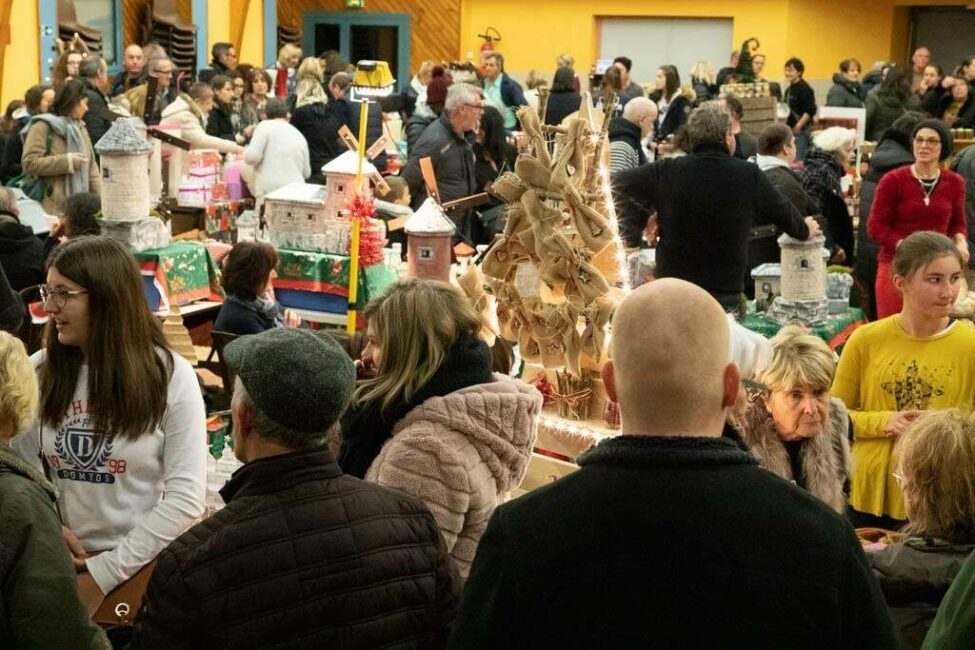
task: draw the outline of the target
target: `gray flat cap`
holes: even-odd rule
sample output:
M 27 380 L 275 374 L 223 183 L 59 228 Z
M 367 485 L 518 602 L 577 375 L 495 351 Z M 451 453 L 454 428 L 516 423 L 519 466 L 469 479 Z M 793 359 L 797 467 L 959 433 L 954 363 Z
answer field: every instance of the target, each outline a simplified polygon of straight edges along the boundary
M 350 402 L 355 383 L 355 371 L 353 362 L 337 342 L 325 333 L 317 334 L 309 330 L 282 328 L 275 328 L 259 334 L 242 336 L 225 347 L 225 361 L 241 380 L 253 402 L 262 412 L 277 423 L 294 431 L 321 434 L 331 427 L 342 415 Z

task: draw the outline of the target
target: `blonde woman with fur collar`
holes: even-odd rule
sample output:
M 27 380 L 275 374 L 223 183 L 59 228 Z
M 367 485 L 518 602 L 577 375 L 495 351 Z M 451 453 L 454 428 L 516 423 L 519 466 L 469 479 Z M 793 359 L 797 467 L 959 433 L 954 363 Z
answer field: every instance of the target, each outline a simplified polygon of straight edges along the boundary
M 344 431 L 343 452 L 339 463 L 356 461 L 355 436 L 383 434 L 381 426 L 374 429 L 362 426 L 371 421 L 389 425 L 389 434 L 365 474 L 365 479 L 422 498 L 433 514 L 462 578 L 466 579 L 480 539 L 495 508 L 505 502 L 524 477 L 535 440 L 543 398 L 533 387 L 504 375 L 491 373 L 491 352 L 478 335 L 483 325 L 479 314 L 460 290 L 444 283 L 415 279 L 398 282 L 370 304 L 364 314 L 368 323 L 366 347 L 357 366 L 372 376 L 361 383 L 352 402 L 360 424 Z
M 850 474 L 851 460 L 847 411 L 842 401 L 831 398 L 830 390 L 835 370 L 833 353 L 823 340 L 799 326 L 784 327 L 771 341 L 772 356 L 768 364 L 757 372 L 755 381 L 765 389 L 754 389 L 749 396 L 752 403 L 739 422 L 743 438 L 762 467 L 806 490 L 839 513 L 845 513 L 847 500 L 843 488 Z

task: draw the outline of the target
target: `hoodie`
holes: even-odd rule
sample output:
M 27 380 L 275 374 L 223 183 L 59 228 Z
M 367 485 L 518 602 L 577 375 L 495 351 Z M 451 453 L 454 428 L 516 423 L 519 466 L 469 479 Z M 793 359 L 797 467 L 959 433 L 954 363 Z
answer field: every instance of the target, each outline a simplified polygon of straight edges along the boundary
M 537 426 L 543 400 L 541 394 L 531 385 L 496 373 L 493 381 L 468 387 L 440 397 L 431 398 L 412 410 L 394 427 L 393 434 L 367 472 L 365 479 L 421 498 L 433 514 L 444 537 L 448 551 L 456 562 L 462 578 L 466 579 L 480 539 L 496 507 L 507 500 L 510 492 L 520 484 L 526 472 L 536 438 Z
M 40 239 L 36 237 L 30 227 L 22 224 L 11 216 L 0 214 L 0 263 L 5 271 L 12 289 L 18 292 L 25 288 L 43 283 L 46 276 L 44 267 L 45 257 L 44 245 Z

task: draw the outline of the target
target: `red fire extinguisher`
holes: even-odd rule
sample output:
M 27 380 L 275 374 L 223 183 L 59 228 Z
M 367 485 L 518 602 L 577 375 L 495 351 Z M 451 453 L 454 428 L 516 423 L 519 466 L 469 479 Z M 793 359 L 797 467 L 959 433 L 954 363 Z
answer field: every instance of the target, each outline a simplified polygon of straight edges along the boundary
M 486 53 L 495 51 L 494 42 L 500 42 L 501 37 L 498 31 L 494 28 L 489 26 L 486 30 L 484 34 L 478 34 L 478 37 L 484 39 L 480 49 L 481 73 L 482 78 L 487 75 L 483 67 L 483 63 L 486 57 Z

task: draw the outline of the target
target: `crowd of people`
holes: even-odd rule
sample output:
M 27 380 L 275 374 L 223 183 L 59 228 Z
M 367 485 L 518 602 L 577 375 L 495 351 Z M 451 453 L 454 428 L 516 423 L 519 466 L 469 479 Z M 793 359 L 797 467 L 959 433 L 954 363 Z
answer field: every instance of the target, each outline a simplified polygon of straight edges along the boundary
M 232 452 L 244 464 L 219 491 L 227 506 L 206 517 L 207 423 L 203 391 L 192 366 L 172 349 L 146 302 L 138 263 L 124 244 L 100 235 L 97 140 L 118 111 L 179 128 L 190 146 L 241 155 L 257 198 L 293 181 L 324 183 L 321 167 L 346 150 L 337 133 L 361 122 L 348 65 L 336 55 L 310 57 L 288 44 L 270 66 L 239 64 L 232 44 L 217 43 L 209 66 L 190 81 L 157 46 L 130 45 L 114 81 L 101 58 L 67 50 L 54 65 L 51 86 L 35 85 L 4 114 L 1 173 L 60 220 L 44 242 L 20 221 L 15 194 L 0 187 L 0 329 L 16 333 L 25 315 L 17 291 L 37 285 L 46 321 L 43 348 L 30 356 L 12 334 L 0 334 L 0 645 L 17 647 L 487 647 L 730 646 L 966 647 L 975 635 L 975 327 L 951 317 L 972 256 L 975 146 L 953 159 L 952 129 L 973 123 L 974 60 L 945 77 L 920 47 L 907 70 L 883 63 L 867 76 L 853 57 L 840 62 L 826 105 L 866 108 L 866 129 L 879 142 L 864 178 L 858 229 L 847 210 L 843 182 L 858 143 L 853 129 L 815 127 L 816 97 L 798 57 L 784 64 L 786 118 L 753 136 L 742 130 L 743 102 L 719 89 L 731 81 L 764 80 L 765 56 L 753 50 L 713 76 L 711 64 L 699 61 L 683 83 L 675 65 L 660 65 L 648 90 L 633 79 L 633 60 L 621 55 L 599 77 L 592 100 L 610 111 L 607 157 L 622 239 L 629 248 L 656 247 L 656 279 L 629 292 L 616 307 L 601 385 L 620 411 L 621 433 L 586 451 L 572 475 L 512 500 L 533 456 L 544 399 L 513 367 L 509 344 L 487 331 L 480 305 L 452 284 L 402 278 L 367 305 L 365 331 L 353 337 L 305 328 L 272 295 L 279 253 L 266 242 L 239 242 L 223 261 L 224 299 L 214 329 L 238 335 L 220 355 L 230 370 Z M 431 157 L 443 202 L 482 192 L 518 163 L 515 131 L 521 106 L 545 106 L 542 122 L 555 127 L 580 109 L 580 85 L 571 54 L 560 54 L 549 92 L 538 72 L 524 88 L 506 72 L 503 54 L 489 51 L 473 79 L 425 61 L 406 89 L 366 116 L 370 143 L 388 130 L 383 112 L 399 112 L 407 145 L 401 174 L 388 177 L 387 202 L 418 207 L 427 196 L 419 159 Z M 799 240 L 821 237 L 833 261 L 855 267 L 872 321 L 853 332 L 840 356 L 806 328 L 788 325 L 769 341 L 740 326 L 750 230 L 768 223 Z M 134 627 L 102 629 L 91 618 L 115 589 L 152 570 Z M 487 245 L 504 224 L 503 203 L 495 196 L 487 206 L 450 211 L 460 241 Z M 887 542 L 865 545 L 865 529 L 879 529 Z

